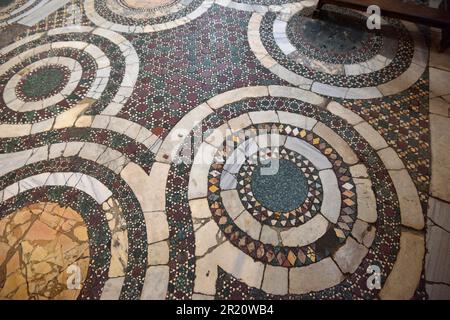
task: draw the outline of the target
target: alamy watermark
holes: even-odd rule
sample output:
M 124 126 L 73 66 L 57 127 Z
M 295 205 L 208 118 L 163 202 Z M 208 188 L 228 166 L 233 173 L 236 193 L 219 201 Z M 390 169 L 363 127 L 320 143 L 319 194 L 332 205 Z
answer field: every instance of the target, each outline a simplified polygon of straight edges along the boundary
M 366 11 L 369 16 L 368 16 L 366 24 L 368 29 L 371 30 L 380 30 L 381 28 L 381 10 L 379 6 L 375 5 L 372 5 L 367 8 L 367 11 Z

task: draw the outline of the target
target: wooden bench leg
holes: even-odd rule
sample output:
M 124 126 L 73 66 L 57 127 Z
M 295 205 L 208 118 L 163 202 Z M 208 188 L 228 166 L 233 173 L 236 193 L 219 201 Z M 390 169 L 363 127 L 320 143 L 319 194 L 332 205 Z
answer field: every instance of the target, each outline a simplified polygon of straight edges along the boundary
M 446 50 L 450 45 L 450 28 L 443 28 L 441 34 L 441 39 L 439 48 L 439 52 L 442 52 Z

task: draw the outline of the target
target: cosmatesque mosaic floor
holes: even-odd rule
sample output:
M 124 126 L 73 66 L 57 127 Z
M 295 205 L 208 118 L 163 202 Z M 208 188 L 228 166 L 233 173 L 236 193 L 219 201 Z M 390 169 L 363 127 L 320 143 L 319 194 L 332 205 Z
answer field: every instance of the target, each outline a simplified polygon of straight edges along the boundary
M 380 30 L 367 30 L 367 14 L 327 5 L 318 13 L 314 13 L 317 0 L 1 0 L 0 9 L 0 299 L 450 299 L 450 51 L 437 52 L 438 32 L 434 29 L 383 17 Z M 440 1 L 420 1 L 436 7 Z

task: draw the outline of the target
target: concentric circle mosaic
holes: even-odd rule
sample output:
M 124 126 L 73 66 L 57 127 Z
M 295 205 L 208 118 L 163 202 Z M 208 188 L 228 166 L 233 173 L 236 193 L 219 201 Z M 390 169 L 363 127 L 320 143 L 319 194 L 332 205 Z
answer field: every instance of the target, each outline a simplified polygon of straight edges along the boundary
M 14 23 L 21 19 L 41 6 L 45 2 L 41 0 L 19 0 L 15 1 L 5 0 L 0 7 L 0 28 Z
M 89 175 L 81 173 L 93 171 L 97 165 L 88 160 L 82 160 L 83 154 L 82 150 L 79 158 L 69 156 L 70 152 L 84 145 L 70 144 L 65 157 L 58 157 L 57 153 L 52 155 L 50 159 L 36 157 L 37 166 L 28 165 L 11 171 L 5 176 L 5 181 L 11 181 L 10 177 L 14 176 L 16 182 L 7 186 L 2 185 L 3 194 L 2 201 L 2 212 L 4 216 L 23 207 L 39 202 L 56 202 L 65 207 L 70 207 L 81 214 L 88 236 L 84 241 L 89 241 L 90 259 L 88 275 L 77 298 L 86 299 L 108 298 L 108 278 L 122 277 L 119 287 L 120 297 L 124 299 L 135 299 L 140 297 L 147 264 L 146 229 L 141 207 L 126 183 L 119 177 L 112 172 L 107 170 L 98 175 L 94 173 Z M 93 144 L 87 144 L 83 147 L 92 148 Z M 58 168 L 59 172 L 52 172 L 52 168 Z M 61 274 L 66 271 L 60 269 Z M 16 168 L 21 164 L 17 163 Z M 122 210 L 127 207 L 127 211 Z

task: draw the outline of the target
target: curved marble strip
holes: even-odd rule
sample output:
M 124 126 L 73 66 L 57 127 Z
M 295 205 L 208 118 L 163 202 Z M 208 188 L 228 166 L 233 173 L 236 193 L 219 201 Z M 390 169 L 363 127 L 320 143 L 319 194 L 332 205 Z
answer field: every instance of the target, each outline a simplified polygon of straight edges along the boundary
M 322 154 L 318 149 L 314 147 L 310 144 L 303 140 L 289 136 L 288 136 L 286 140 L 285 147 L 290 150 L 294 151 L 303 156 L 311 162 L 316 168 L 320 172 L 328 169 L 332 169 L 333 165 L 332 164 L 327 157 Z
M 126 228 L 126 223 L 122 217 L 116 217 L 117 213 L 113 212 L 109 212 L 110 204 L 114 201 L 112 198 L 112 192 L 101 182 L 95 178 L 88 175 L 77 172 L 46 172 L 23 179 L 9 186 L 0 192 L 3 195 L 1 201 L 5 201 L 12 197 L 28 190 L 44 186 L 65 186 L 77 189 L 91 196 L 103 208 L 111 235 L 111 256 L 109 268 L 109 278 L 125 275 L 123 265 L 127 266 L 128 256 L 128 232 Z M 119 247 L 116 243 L 120 243 Z
M 227 272 L 251 287 L 260 288 L 269 293 L 282 295 L 288 293 L 288 269 L 279 267 L 273 267 L 254 260 L 249 256 L 237 248 L 227 241 L 220 243 L 220 231 L 216 223 L 212 220 L 197 230 L 195 235 L 196 243 L 196 275 L 194 287 L 194 293 L 212 296 L 214 296 L 216 291 L 217 270 L 219 266 Z M 325 279 L 324 283 L 324 287 L 329 287 L 337 284 L 342 281 L 341 276 L 336 280 L 334 276 L 329 280 Z M 270 278 L 275 279 L 277 283 L 285 284 L 282 286 L 264 283 L 263 278 L 266 281 Z M 331 261 L 335 270 L 339 270 L 335 263 L 329 258 L 325 261 Z M 310 268 L 319 271 L 324 271 L 314 267 L 317 263 L 306 268 Z M 296 270 L 301 270 L 305 268 L 291 268 L 290 273 Z M 321 274 L 319 278 L 324 277 Z
M 10 172 L 18 169 L 26 165 L 53 159 L 60 157 L 68 157 L 77 156 L 84 159 L 93 161 L 119 174 L 130 161 L 128 157 L 117 151 L 106 146 L 90 142 L 62 142 L 43 146 L 37 148 L 20 151 L 12 153 L 0 154 L 0 177 Z
M 424 235 L 409 231 L 402 231 L 400 237 L 400 249 L 391 272 L 388 276 L 384 285 L 379 294 L 379 297 L 383 300 L 410 300 L 414 295 L 419 284 L 423 265 L 422 263 L 425 255 L 425 239 Z
M 191 21 L 196 19 L 202 15 L 211 7 L 215 0 L 205 0 L 200 6 L 190 13 L 185 16 L 172 21 L 167 22 L 163 23 L 143 26 L 131 26 L 115 23 L 107 20 L 101 16 L 95 11 L 94 0 L 85 0 L 84 3 L 85 12 L 90 21 L 96 25 L 103 28 L 118 32 L 129 33 L 143 33 L 156 32 L 171 29 L 181 25 L 187 24 Z
M 47 17 L 66 5 L 70 0 L 60 0 L 56 1 L 52 0 L 43 0 L 39 4 L 39 8 L 35 9 L 37 6 L 27 12 L 27 15 L 18 21 L 18 23 L 26 26 L 31 27 L 36 24 L 43 20 Z M 41 3 L 45 3 L 42 6 Z
M 27 50 L 15 56 L 4 63 L 0 67 L 0 73 L 1 75 L 5 73 L 14 66 L 31 57 L 42 53 L 56 49 L 67 48 L 73 48 L 79 50 L 85 50 L 89 44 L 85 42 L 81 41 L 59 41 L 57 42 L 47 43 Z M 93 58 L 97 61 L 96 57 L 101 57 L 106 55 L 98 47 L 92 46 L 90 49 L 91 52 L 85 52 L 92 55 L 93 53 Z M 8 50 L 2 53 L 3 56 L 16 48 L 12 46 L 11 50 Z M 105 67 L 106 61 L 99 61 L 102 67 Z M 34 38 L 29 41 L 31 41 L 38 38 Z
M 331 223 L 336 223 L 340 213 L 340 207 L 333 204 L 339 203 L 340 195 L 336 178 L 334 173 L 331 169 L 332 165 L 326 157 L 316 149 L 309 144 L 302 140 L 291 137 L 287 137 L 283 143 L 286 148 L 301 154 L 311 161 L 320 172 L 323 181 L 328 180 L 329 184 L 324 185 L 324 194 L 326 188 L 327 192 L 324 198 L 321 212 Z M 253 124 L 268 122 L 278 122 L 289 124 L 304 129 L 312 131 L 331 145 L 343 159 L 347 164 L 357 164 L 359 160 L 357 156 L 347 143 L 339 135 L 324 124 L 314 119 L 297 114 L 281 111 L 276 111 L 278 118 L 272 119 L 266 115 L 271 111 L 261 111 L 259 112 L 249 112 L 255 116 L 251 116 Z M 363 179 L 359 178 L 355 180 L 357 193 L 362 195 L 358 199 L 358 206 L 365 209 L 359 214 L 361 219 L 372 223 L 376 222 L 377 217 L 375 196 L 373 192 L 371 183 L 367 176 Z M 226 178 L 236 180 L 233 175 L 239 171 L 239 163 L 228 166 L 232 169 L 227 169 L 227 161 L 224 168 L 231 175 Z M 261 141 L 257 141 L 260 147 L 266 147 L 266 139 L 260 139 Z M 230 159 L 241 159 L 244 157 L 232 154 Z M 362 170 L 366 170 L 364 164 L 359 164 Z M 261 121 L 255 121 L 255 118 L 261 119 Z M 239 152 L 239 148 L 233 152 Z M 218 133 L 213 132 L 216 136 L 218 136 Z M 224 138 L 217 143 L 220 144 Z M 260 114 L 257 118 L 256 114 Z
M 302 154 L 321 170 L 320 175 L 322 181 L 328 181 L 324 185 L 324 197 L 320 214 L 304 224 L 297 227 L 280 232 L 282 245 L 291 246 L 301 246 L 310 244 L 320 238 L 328 229 L 329 221 L 336 224 L 340 213 L 340 205 L 336 207 L 336 203 L 340 204 L 341 198 L 335 173 L 330 169 L 332 166 L 328 159 L 305 142 L 288 136 L 282 143 L 285 147 Z M 274 245 L 281 245 L 276 231 L 267 226 L 261 225 L 243 206 L 236 190 L 221 191 L 223 204 L 230 216 L 239 228 L 255 239 Z M 209 166 L 217 149 L 203 144 L 199 149 L 199 155 L 194 161 L 193 169 L 191 171 L 188 192 L 191 211 L 194 218 L 211 218 L 207 198 L 194 199 L 199 196 L 206 196 L 207 189 L 201 186 L 207 183 L 207 176 L 208 172 L 203 169 Z M 369 250 L 349 237 L 344 245 L 334 254 L 336 262 L 340 269 L 352 274 Z M 257 136 L 246 141 L 242 145 L 232 152 L 225 163 L 224 168 L 228 173 L 227 179 L 237 179 L 232 175 L 237 173 L 246 156 L 257 151 L 256 143 L 263 141 L 263 147 L 268 143 Z M 310 130 L 319 126 L 318 134 L 325 132 L 328 138 L 332 137 L 331 130 L 323 124 L 313 119 L 299 115 L 283 112 L 285 118 L 289 118 L 302 128 L 304 124 L 316 122 Z M 356 190 L 358 194 L 371 195 L 371 197 L 364 196 L 357 202 L 367 216 L 366 208 L 373 208 L 376 222 L 376 200 L 370 185 Z M 251 112 L 254 123 L 275 122 L 279 121 L 278 117 L 268 116 L 272 111 L 262 111 L 258 112 Z M 342 142 L 351 148 L 335 132 L 331 144 Z M 359 170 L 367 171 L 363 164 L 359 164 Z M 266 291 L 275 294 L 271 287 L 265 287 Z M 207 154 L 208 162 L 204 163 L 205 149 Z M 201 250 L 198 255 L 202 255 L 208 250 Z M 356 156 L 350 148 L 350 153 L 358 161 Z M 347 261 L 360 261 L 355 265 Z M 370 181 L 367 176 L 365 181 Z M 309 157 L 304 153 L 310 153 Z M 205 248 L 204 242 L 201 248 Z M 228 163 L 231 158 L 232 163 Z M 312 268 L 310 272 L 316 270 Z
M 332 70 L 340 70 L 339 74 L 342 74 L 355 76 L 374 72 L 382 69 L 390 64 L 392 60 L 380 54 L 378 54 L 364 62 L 352 64 L 336 64 L 328 63 L 311 58 L 298 52 L 297 48 L 292 44 L 287 34 L 287 30 L 288 22 L 294 15 L 303 10 L 303 8 L 298 8 L 281 17 L 276 18 L 273 24 L 273 35 L 275 42 L 283 53 L 288 56 L 295 52 L 299 53 L 302 58 L 309 62 L 309 65 L 316 70 L 324 73 L 333 74 L 338 74 L 335 72 L 329 72 Z M 393 38 L 385 37 L 381 51 L 381 52 L 386 51 L 386 48 L 395 47 L 396 42 Z M 386 21 L 382 19 L 383 25 L 386 25 Z
M 208 177 L 208 173 L 211 166 L 214 160 L 214 157 L 216 153 L 216 148 L 206 143 L 202 143 L 198 149 L 197 153 L 195 154 L 194 161 L 191 167 L 190 177 L 189 179 L 188 198 L 189 200 L 206 197 L 207 195 Z
M 276 60 L 271 57 L 265 48 L 263 44 L 259 33 L 260 27 L 264 14 L 254 13 L 250 18 L 247 32 L 249 44 L 251 50 L 262 65 L 268 69 L 273 73 L 282 79 L 294 85 L 303 89 L 310 90 L 313 82 L 312 80 L 297 74 L 291 71 L 279 64 Z
M 141 296 L 142 299 L 165 298 L 168 281 L 155 282 L 147 279 L 154 279 L 155 272 L 163 277 L 168 279 L 169 267 L 164 265 L 168 264 L 169 250 L 167 241 L 169 234 L 167 219 L 165 212 L 165 181 L 163 177 L 167 177 L 169 170 L 169 165 L 155 163 L 149 176 L 139 165 L 132 162 L 123 154 L 113 149 L 99 144 L 88 142 L 63 142 L 28 150 L 5 154 L 0 154 L 0 176 L 26 165 L 55 158 L 77 156 L 84 159 L 93 161 L 112 170 L 121 177 L 134 193 L 143 211 L 147 232 L 147 239 L 149 246 L 149 267 Z M 121 286 L 111 285 L 111 281 L 115 283 L 120 280 L 109 279 L 107 283 L 108 290 L 105 297 L 115 297 L 120 295 Z M 95 188 L 93 192 L 101 192 L 97 199 L 108 199 L 110 195 L 105 193 L 100 189 Z M 0 192 L 0 198 L 11 194 L 9 187 Z M 13 186 L 11 190 L 17 190 L 19 185 Z M 155 292 L 159 294 L 155 298 Z
M 256 11 L 257 12 L 264 12 L 268 11 L 268 6 L 262 5 L 255 5 L 237 2 L 238 1 L 226 0 L 216 0 L 215 3 L 221 6 L 228 8 L 230 8 L 241 11 L 252 12 Z
M 34 41 L 42 37 L 42 36 L 46 34 L 43 32 L 41 33 L 37 33 L 27 37 L 20 39 L 17 41 L 15 41 L 7 46 L 0 49 L 0 56 L 6 55 L 6 54 L 15 49 L 29 42 Z
M 336 264 L 331 258 L 326 258 L 314 264 L 301 268 L 295 268 L 290 270 L 289 275 L 289 293 L 296 294 L 304 294 L 313 291 L 320 291 L 337 285 L 343 281 L 345 277 Z M 318 279 L 318 281 L 311 281 L 311 279 Z
M 424 36 L 416 24 L 406 21 L 402 21 L 412 37 L 414 42 L 414 52 L 411 65 L 405 72 L 398 77 L 386 83 L 377 86 L 378 89 L 384 96 L 391 95 L 404 91 L 410 87 L 420 78 L 427 68 L 429 59 L 429 50 L 426 44 Z
M 91 196 L 99 205 L 103 204 L 106 200 L 112 196 L 112 192 L 102 183 L 95 178 L 78 172 L 48 172 L 28 177 L 8 186 L 0 192 L 1 196 L 1 203 L 25 191 L 44 186 L 66 186 L 75 188 Z
M 88 116 L 84 115 L 73 119 L 75 127 L 94 128 L 105 129 L 125 135 L 139 143 L 143 144 L 153 152 L 158 149 L 161 143 L 160 138 L 155 135 L 149 130 L 142 126 L 129 120 L 112 116 L 104 115 Z M 54 121 L 52 118 L 47 121 L 40 123 L 29 125 L 27 130 L 32 134 L 43 132 L 54 129 L 53 125 Z M 24 136 L 23 132 L 21 132 L 17 135 L 13 135 L 11 131 L 7 133 L 7 137 Z M 8 128 L 8 130 L 14 130 L 14 125 L 8 125 L 0 125 L 0 128 Z M 0 129 L 0 137 L 2 137 L 2 132 Z M 55 123 L 58 124 L 58 116 Z
M 320 213 L 319 213 L 312 218 L 312 219 L 305 223 L 295 228 L 290 228 L 285 231 L 280 232 L 280 236 L 282 241 L 282 246 L 294 247 L 299 246 L 299 247 L 308 245 L 313 243 L 322 237 L 326 232 L 330 224 L 326 218 Z M 253 221 L 255 219 L 252 217 Z
M 383 96 L 395 94 L 405 90 L 415 83 L 420 77 L 426 69 L 428 62 L 428 50 L 423 36 L 419 31 L 416 25 L 409 23 L 404 23 L 406 27 L 412 35 L 414 40 L 414 53 L 411 64 L 407 70 L 398 77 L 389 82 L 376 86 L 370 87 L 352 88 L 340 87 L 322 83 L 307 78 L 297 74 L 280 65 L 276 60 L 272 58 L 262 44 L 261 37 L 259 31 L 264 14 L 255 12 L 250 19 L 248 27 L 248 39 L 250 47 L 253 52 L 262 65 L 267 68 L 273 73 L 282 79 L 298 87 L 309 90 L 313 92 L 327 96 L 350 99 L 370 99 L 379 98 Z
M 324 195 L 321 212 L 327 219 L 333 223 L 337 223 L 340 213 L 340 201 L 341 197 L 336 176 L 331 169 L 332 165 L 328 159 L 318 150 L 303 140 L 290 137 L 283 139 L 279 136 L 277 145 L 285 146 L 288 149 L 301 154 L 311 162 L 320 172 L 321 179 L 328 182 L 323 185 L 324 191 Z M 207 196 L 207 190 L 208 172 L 218 148 L 204 142 L 199 148 L 195 156 L 190 175 L 188 193 L 188 199 L 190 200 Z M 258 135 L 257 137 L 249 139 L 241 146 L 231 152 L 224 165 L 224 170 L 230 175 L 225 178 L 235 181 L 235 177 L 247 156 L 257 151 L 257 144 L 264 148 L 266 139 L 262 139 Z M 358 201 L 362 208 L 376 208 L 375 199 L 371 186 L 364 185 L 357 190 L 368 196 L 363 197 Z M 304 128 L 303 124 L 317 122 L 313 119 L 304 116 L 299 118 L 294 114 L 283 112 L 284 118 L 291 118 L 300 128 Z M 267 118 L 268 111 L 253 112 L 253 118 L 262 119 L 253 124 L 262 123 L 264 118 L 270 122 L 278 122 L 278 117 L 274 119 Z M 341 143 L 344 141 L 334 133 L 337 137 L 332 142 L 329 138 L 332 134 L 328 133 L 328 142 L 334 147 L 334 143 Z M 322 124 L 319 130 L 315 130 L 316 134 L 320 134 L 328 128 L 328 131 L 333 131 Z M 247 229 L 256 230 L 257 228 L 247 223 L 242 229 Z M 357 158 L 345 142 L 350 151 L 346 150 L 347 154 L 352 154 L 353 158 Z M 251 124 L 247 123 L 241 126 L 244 128 Z M 298 241 L 303 241 L 301 235 Z M 218 136 L 214 131 L 212 134 Z M 226 202 L 224 198 L 224 204 L 226 207 Z M 337 147 L 342 150 L 342 146 Z M 259 117 L 256 115 L 260 113 Z
M 275 245 L 280 245 L 278 237 L 275 231 L 267 227 L 262 230 L 263 225 L 256 220 L 242 205 L 238 192 L 235 190 L 228 190 L 221 193 L 223 204 L 227 211 L 238 227 L 255 239 L 258 239 L 265 243 L 269 243 Z M 327 230 L 328 222 L 320 213 L 311 220 L 301 225 L 280 233 L 282 244 L 286 246 L 302 246 L 310 244 L 322 236 Z M 225 163 L 223 173 L 229 173 L 235 181 L 235 175 L 247 157 L 259 150 L 256 145 L 258 140 L 262 141 L 266 139 L 257 139 L 261 136 L 257 136 L 244 142 L 244 144 L 232 152 Z M 333 206 L 333 204 L 325 204 L 330 200 L 334 201 L 334 197 L 328 195 L 328 193 L 335 194 L 340 198 L 340 193 L 338 187 L 336 178 L 336 182 L 332 187 L 327 189 L 327 195 L 324 199 L 323 204 L 324 209 L 331 208 L 332 216 L 337 216 L 328 220 L 337 220 L 340 213 L 340 206 Z M 293 150 L 301 153 L 314 165 L 326 163 L 331 167 L 331 163 L 321 153 L 310 158 L 302 152 L 304 150 Z M 199 179 L 197 170 L 190 174 L 190 183 Z M 289 149 L 285 144 L 286 139 L 277 141 L 277 145 L 284 145 Z M 207 181 L 207 177 L 200 177 L 201 181 Z M 331 216 L 325 209 L 324 215 Z M 265 147 L 266 142 L 261 147 Z M 189 189 L 193 185 L 189 184 Z M 191 208 L 192 213 L 195 208 Z M 201 174 L 205 174 L 202 170 Z M 239 155 L 234 154 L 239 153 Z
M 89 127 L 94 128 L 105 129 L 119 133 L 127 136 L 133 140 L 144 145 L 148 148 L 154 153 L 155 148 L 158 148 L 160 143 L 160 139 L 149 130 L 146 128 L 136 123 L 126 119 L 107 115 L 100 114 L 102 115 L 90 116 L 81 116 L 77 122 L 76 126 L 81 127 Z
M 102 37 L 118 46 L 125 58 L 125 73 L 121 85 L 112 102 L 104 111 L 103 113 L 111 115 L 115 115 L 120 111 L 124 104 L 131 95 L 135 84 L 137 80 L 139 71 L 139 58 L 132 44 L 125 38 L 121 35 L 113 31 L 100 28 L 95 28 L 83 26 L 66 26 L 68 27 L 56 28 L 46 32 L 49 36 L 72 33 L 91 33 Z M 38 39 L 46 33 L 39 33 L 20 40 L 0 50 L 0 55 L 4 55 L 22 45 Z M 85 45 L 81 48 L 78 41 L 65 41 L 70 43 L 77 49 L 84 49 Z M 94 47 L 94 45 L 92 45 L 87 48 L 88 51 Z M 105 61 L 99 60 L 100 64 L 102 65 Z M 52 44 L 56 49 L 57 47 L 53 43 Z M 15 57 L 10 60 L 17 59 Z M 98 57 L 103 59 L 102 56 Z
M 189 112 L 189 117 L 200 121 L 207 117 L 212 111 L 211 109 L 218 109 L 230 103 L 246 99 L 246 92 L 252 98 L 257 91 L 261 97 L 264 90 L 268 93 L 275 91 L 277 97 L 297 98 L 301 100 L 305 97 L 311 101 L 320 101 L 328 111 L 345 120 L 376 150 L 390 174 L 397 192 L 400 204 L 401 220 L 403 225 L 422 230 L 424 226 L 423 217 L 417 190 L 411 178 L 405 176 L 397 177 L 390 168 L 391 159 L 395 159 L 395 163 L 403 165 L 401 160 L 395 152 L 384 155 L 382 151 L 389 148 L 383 137 L 357 114 L 334 101 L 328 102 L 318 95 L 301 89 L 281 86 L 270 86 L 268 87 L 249 87 L 232 90 L 237 96 L 227 92 L 220 94 L 212 99 L 214 108 L 209 107 L 208 102 L 199 106 Z M 196 276 L 194 292 L 205 295 L 214 296 L 217 277 L 217 266 L 219 265 L 226 271 L 250 286 L 260 289 L 264 273 L 264 264 L 255 261 L 228 242 L 218 242 L 218 237 L 212 236 L 220 232 L 213 220 L 196 231 Z M 318 276 L 328 273 L 321 284 L 325 288 L 339 283 L 343 280 L 343 276 L 333 259 L 324 259 L 318 268 L 313 269 L 315 264 L 304 268 L 293 268 L 289 275 L 294 278 L 290 282 L 292 286 L 301 278 L 307 279 L 310 275 L 319 273 Z M 197 194 L 193 193 L 190 187 L 188 193 L 193 217 L 198 216 L 207 218 L 211 215 L 205 199 L 207 181 L 196 181 Z M 406 257 L 399 255 L 396 265 L 403 265 L 407 259 L 421 263 L 423 257 Z M 164 140 L 163 145 L 170 146 L 163 151 L 168 152 L 179 149 L 183 139 L 168 144 Z M 161 182 L 159 192 L 163 194 L 167 179 L 167 172 L 155 180 Z M 181 121 L 184 132 L 190 132 L 196 124 L 191 121 L 190 123 Z M 284 276 L 279 281 L 287 280 L 288 275 L 284 275 L 280 269 L 265 268 L 269 272 Z M 201 152 L 207 157 L 213 155 L 215 148 L 211 145 Z M 302 288 L 289 287 L 289 292 L 296 293 L 306 289 Z M 352 167 L 356 177 L 367 178 L 358 174 L 358 164 Z M 163 200 L 157 199 L 158 207 L 165 208 L 165 197 Z M 411 275 L 414 281 L 420 278 L 420 273 Z M 177 136 L 173 129 L 168 136 L 173 138 Z M 199 166 L 196 170 L 200 171 L 210 169 Z M 166 163 L 158 162 L 159 166 L 170 166 Z M 208 255 L 203 256 L 208 249 L 213 249 Z M 221 126 L 221 135 L 227 127 Z M 397 272 L 398 268 L 394 265 L 392 272 Z M 240 261 L 238 269 L 234 261 Z M 205 107 L 211 110 L 205 113 Z M 265 285 L 266 290 L 271 287 Z M 283 294 L 276 290 L 277 294 Z M 200 185 L 205 186 L 204 190 Z
M 334 261 L 330 258 L 325 259 L 315 264 L 306 267 L 289 269 L 280 267 L 275 267 L 257 262 L 227 241 L 223 242 L 218 242 L 220 231 L 213 220 L 196 230 L 196 275 L 194 287 L 194 293 L 214 297 L 216 290 L 215 286 L 218 274 L 217 273 L 217 265 L 238 279 L 251 287 L 260 288 L 266 292 L 279 295 L 284 295 L 289 293 L 298 294 L 304 293 L 315 290 L 321 290 L 338 284 L 344 280 L 345 278 Z M 320 286 L 308 287 L 311 277 L 321 279 Z M 212 250 L 206 255 L 207 250 Z
M 334 131 L 324 124 L 320 122 L 318 122 L 311 131 L 316 134 L 322 138 L 330 144 L 343 159 L 344 162 L 350 165 L 353 165 L 359 162 L 358 157 L 345 140 L 341 137 Z M 289 114 L 289 117 L 292 117 L 291 114 Z
M 12 77 L 5 86 L 3 93 L 3 98 L 7 107 L 17 112 L 23 112 L 42 109 L 55 104 L 67 98 L 76 88 L 81 79 L 82 71 L 81 65 L 75 59 L 64 57 L 50 57 L 52 58 L 47 58 L 37 61 L 26 67 Z M 50 66 L 53 65 L 61 65 L 70 70 L 70 78 L 62 90 L 56 94 L 42 100 L 26 102 L 17 97 L 15 89 L 23 77 L 27 74 L 35 70 L 44 66 Z
M 210 222 L 197 230 L 195 235 L 196 243 L 196 260 L 194 289 L 194 293 L 206 295 L 214 297 L 216 292 L 216 283 L 218 275 L 218 266 L 248 285 L 260 289 L 263 278 L 265 264 L 254 261 L 251 257 L 244 253 L 227 241 L 218 244 L 215 235 L 221 233 L 214 221 Z M 202 247 L 214 249 L 205 256 L 200 255 Z
M 171 130 L 163 141 L 161 146 L 157 150 L 156 157 L 156 161 L 165 163 L 169 163 L 173 162 L 176 158 L 177 153 L 180 147 L 184 140 L 198 122 L 205 118 L 214 111 L 210 107 L 206 102 L 196 107 L 185 115 Z

